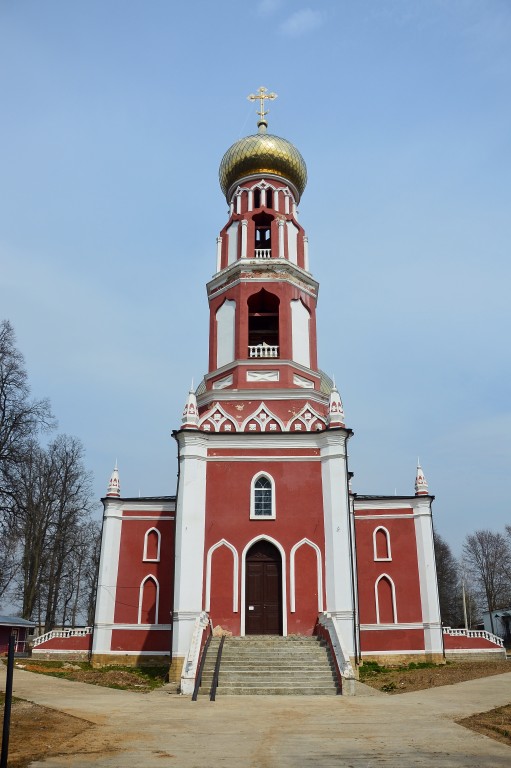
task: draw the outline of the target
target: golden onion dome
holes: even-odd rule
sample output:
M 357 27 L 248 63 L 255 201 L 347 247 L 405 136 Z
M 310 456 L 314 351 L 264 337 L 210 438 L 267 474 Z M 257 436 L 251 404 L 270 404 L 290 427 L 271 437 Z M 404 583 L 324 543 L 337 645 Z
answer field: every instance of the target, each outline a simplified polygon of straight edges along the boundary
M 244 177 L 263 174 L 274 175 L 282 178 L 289 182 L 295 189 L 299 199 L 305 188 L 307 180 L 307 171 L 305 162 L 300 153 L 292 143 L 280 137 L 265 132 L 266 126 L 264 121 L 259 122 L 259 133 L 247 136 L 233 144 L 224 155 L 220 164 L 219 173 L 219 178 L 221 189 L 226 197 L 233 185 Z

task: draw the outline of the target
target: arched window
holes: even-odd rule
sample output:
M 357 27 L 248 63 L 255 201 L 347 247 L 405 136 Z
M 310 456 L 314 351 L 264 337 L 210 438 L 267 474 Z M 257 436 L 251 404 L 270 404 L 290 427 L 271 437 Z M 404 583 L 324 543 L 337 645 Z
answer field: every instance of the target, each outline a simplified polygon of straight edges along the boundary
M 266 190 L 266 207 L 269 208 L 273 208 L 273 192 L 270 188 Z
M 254 191 L 254 209 L 257 209 L 261 207 L 261 190 L 257 187 Z
M 144 546 L 143 561 L 154 562 L 160 562 L 160 555 L 161 533 L 156 529 L 151 527 L 146 533 L 144 539 Z
M 391 557 L 390 536 L 389 532 L 385 527 L 379 526 L 373 532 L 373 542 L 374 560 L 376 561 L 380 560 L 389 561 L 393 558 Z
M 275 358 L 279 357 L 279 297 L 263 289 L 248 298 L 248 333 L 249 357 L 270 357 Z
M 263 473 L 259 473 L 253 478 L 251 486 L 251 496 L 250 515 L 251 519 L 275 519 L 276 515 L 275 506 L 275 488 L 273 478 L 267 474 Z

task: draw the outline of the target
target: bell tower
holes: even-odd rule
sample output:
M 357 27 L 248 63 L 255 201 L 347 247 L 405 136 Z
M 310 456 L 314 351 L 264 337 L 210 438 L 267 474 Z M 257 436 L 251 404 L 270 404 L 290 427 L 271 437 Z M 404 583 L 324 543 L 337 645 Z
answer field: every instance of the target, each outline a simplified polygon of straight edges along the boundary
M 318 368 L 316 329 L 317 284 L 310 271 L 307 235 L 298 218 L 298 207 L 307 182 L 306 162 L 290 141 L 268 133 L 265 104 L 277 96 L 262 88 L 248 100 L 260 102 L 258 132 L 234 143 L 223 156 L 219 171 L 220 186 L 230 209 L 216 242 L 216 272 L 206 286 L 210 311 L 208 370 L 198 388 L 188 394 L 181 428 L 173 433 L 178 444 L 179 466 L 176 519 L 176 566 L 173 626 L 173 656 L 177 663 L 189 654 L 194 622 L 207 620 L 234 635 L 312 633 L 320 615 L 327 611 L 338 623 L 346 659 L 355 656 L 354 546 L 348 482 L 347 443 L 352 431 L 345 427 L 341 398 L 331 379 Z

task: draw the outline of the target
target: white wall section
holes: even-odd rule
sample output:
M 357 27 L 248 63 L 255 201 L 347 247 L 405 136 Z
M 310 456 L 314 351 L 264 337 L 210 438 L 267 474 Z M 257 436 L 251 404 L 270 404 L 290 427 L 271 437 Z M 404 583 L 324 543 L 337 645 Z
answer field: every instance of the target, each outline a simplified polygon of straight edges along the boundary
M 216 315 L 217 329 L 217 369 L 233 361 L 234 357 L 235 329 L 235 315 L 236 305 L 235 301 L 226 300 L 217 311 Z
M 292 359 L 296 362 L 310 368 L 310 333 L 309 329 L 310 321 L 310 315 L 307 309 L 300 300 L 291 300 L 292 331 Z

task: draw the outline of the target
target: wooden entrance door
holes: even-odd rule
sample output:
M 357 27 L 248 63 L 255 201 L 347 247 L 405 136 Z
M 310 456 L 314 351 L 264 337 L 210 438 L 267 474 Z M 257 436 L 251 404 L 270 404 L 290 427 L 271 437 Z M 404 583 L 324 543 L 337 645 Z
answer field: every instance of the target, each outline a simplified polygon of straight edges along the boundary
M 265 539 L 255 543 L 248 552 L 246 558 L 246 597 L 245 630 L 246 634 L 282 634 L 282 565 L 281 556 L 277 548 Z

